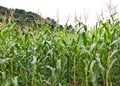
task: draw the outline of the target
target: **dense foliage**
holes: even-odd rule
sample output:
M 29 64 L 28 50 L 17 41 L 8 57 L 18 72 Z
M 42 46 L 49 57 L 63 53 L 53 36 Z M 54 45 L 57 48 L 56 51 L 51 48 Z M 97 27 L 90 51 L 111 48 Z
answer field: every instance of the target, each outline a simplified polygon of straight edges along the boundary
M 55 29 L 55 31 L 51 30 L 48 24 L 45 24 L 39 28 L 30 29 L 26 27 L 26 29 L 18 29 L 17 25 L 15 23 L 11 23 L 11 21 L 9 21 L 7 25 L 5 25 L 1 23 L 0 26 L 0 86 L 116 86 L 120 85 L 120 30 L 120 20 L 118 19 L 113 19 L 113 16 L 112 18 L 100 20 L 96 25 L 95 29 L 90 31 L 86 25 L 80 22 L 74 27 L 74 31 L 70 32 L 65 29 L 67 29 L 66 25 L 62 31 L 59 31 L 59 29 Z
M 38 27 L 36 28 L 43 26 L 41 25 L 48 24 L 49 25 L 51 29 L 55 29 L 56 26 L 60 28 L 61 29 L 63 29 L 62 25 L 59 25 L 55 20 L 48 17 L 46 19 L 42 18 L 43 17 L 35 13 L 31 12 L 26 12 L 25 10 L 19 9 L 8 9 L 2 6 L 0 6 L 0 22 L 6 22 L 7 23 L 9 18 L 11 18 L 12 22 L 16 22 L 18 25 L 24 27 L 24 26 L 28 26 L 32 27 L 30 26 L 34 27 L 32 26 Z

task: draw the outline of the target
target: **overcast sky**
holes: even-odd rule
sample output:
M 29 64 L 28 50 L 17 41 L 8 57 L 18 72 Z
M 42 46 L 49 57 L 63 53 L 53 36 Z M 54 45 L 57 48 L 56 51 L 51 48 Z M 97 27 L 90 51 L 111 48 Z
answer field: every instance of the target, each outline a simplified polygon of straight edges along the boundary
M 106 6 L 109 0 L 0 0 L 0 5 L 11 8 L 16 8 L 25 9 L 27 11 L 32 11 L 38 13 L 38 8 L 39 10 L 39 14 L 41 14 L 44 18 L 49 17 L 50 17 L 56 20 L 56 18 L 59 18 L 59 22 L 62 24 L 64 24 L 67 20 L 69 17 L 69 22 L 67 23 L 72 23 L 73 25 L 75 15 L 75 13 L 78 18 L 80 18 L 82 16 L 83 19 L 85 16 L 86 15 L 88 15 L 88 20 L 86 21 L 90 24 L 96 23 L 95 22 L 95 21 L 97 17 L 96 13 L 97 14 L 100 14 L 101 12 L 102 9 L 103 13 L 106 13 L 107 11 L 107 6 Z M 119 9 L 120 0 L 112 0 L 112 1 L 114 5 L 118 5 L 117 9 L 118 8 Z

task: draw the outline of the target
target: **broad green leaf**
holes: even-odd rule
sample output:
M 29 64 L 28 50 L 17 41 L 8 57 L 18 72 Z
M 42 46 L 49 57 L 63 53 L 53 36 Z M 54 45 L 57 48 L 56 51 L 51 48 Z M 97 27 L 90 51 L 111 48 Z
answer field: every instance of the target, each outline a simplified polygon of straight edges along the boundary
M 61 69 L 61 59 L 58 59 L 56 64 L 56 68 L 59 69 Z
M 82 35 L 83 39 L 83 43 L 85 47 L 87 44 L 87 37 L 85 32 L 84 31 Z
M 113 58 L 114 54 L 116 54 L 118 51 L 119 50 L 115 50 L 113 51 L 112 51 L 111 55 Z
M 105 69 L 102 64 L 100 60 L 100 58 L 99 54 L 96 54 L 96 59 L 98 63 L 99 68 L 103 71 L 105 70 Z
M 33 56 L 33 59 L 31 63 L 32 65 L 36 65 L 37 59 L 37 57 Z
M 97 62 L 94 60 L 90 63 L 90 72 L 92 80 L 93 86 L 97 86 L 96 75 L 94 72 L 93 68 L 95 63 Z
M 109 68 L 109 72 L 113 66 L 117 60 L 118 59 L 113 59 L 111 62 Z
M 113 41 L 111 45 L 112 45 L 116 44 L 120 42 L 120 36 L 119 38 Z
M 12 81 L 14 85 L 15 86 L 19 86 L 18 83 L 18 76 L 17 76 L 13 78 L 12 77 Z
M 55 74 L 55 68 L 52 67 L 48 65 L 48 66 L 45 67 L 49 68 L 52 72 L 52 76 L 56 75 Z
M 90 47 L 89 51 L 92 52 L 96 45 L 96 43 L 93 43 Z

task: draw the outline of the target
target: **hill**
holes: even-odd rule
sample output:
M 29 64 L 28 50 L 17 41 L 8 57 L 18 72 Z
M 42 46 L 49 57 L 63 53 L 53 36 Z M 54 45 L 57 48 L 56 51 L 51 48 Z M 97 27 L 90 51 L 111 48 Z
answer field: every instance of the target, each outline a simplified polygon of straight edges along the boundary
M 6 22 L 7 24 L 8 19 L 11 19 L 12 22 L 16 22 L 17 25 L 22 26 L 31 26 L 29 27 L 33 26 L 37 27 L 41 27 L 41 26 L 46 24 L 50 26 L 51 29 L 55 29 L 53 28 L 58 27 L 61 29 L 63 29 L 63 26 L 59 24 L 53 19 L 52 19 L 49 17 L 48 17 L 45 19 L 41 16 L 35 13 L 31 12 L 32 11 L 26 12 L 25 10 L 21 9 L 13 9 L 9 8 L 9 9 L 5 7 L 1 6 L 0 7 L 0 22 Z

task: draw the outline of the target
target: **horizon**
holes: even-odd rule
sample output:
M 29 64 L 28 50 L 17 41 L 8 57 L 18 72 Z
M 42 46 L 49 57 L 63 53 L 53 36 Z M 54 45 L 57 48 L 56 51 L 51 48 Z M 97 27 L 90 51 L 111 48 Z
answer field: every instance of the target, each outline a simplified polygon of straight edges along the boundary
M 73 0 L 70 1 L 66 0 L 67 1 L 60 0 L 62 1 L 58 0 L 50 0 L 52 1 L 46 0 L 36 0 L 32 1 L 34 0 L 25 1 L 21 0 L 17 1 L 11 0 L 12 1 L 6 0 L 0 0 L 0 5 L 8 8 L 18 9 L 22 9 L 26 11 L 30 11 L 36 13 L 40 15 L 44 18 L 49 17 L 57 21 L 58 19 L 59 21 L 59 23 L 63 25 L 68 21 L 66 20 L 70 20 L 68 22 L 68 24 L 70 24 L 74 25 L 75 23 L 75 16 L 80 20 L 91 26 L 95 24 L 97 20 L 97 17 L 101 16 L 101 12 L 103 12 L 104 16 L 110 15 L 108 13 L 108 11 L 107 7 L 109 0 L 103 1 L 105 0 L 90 0 L 92 1 L 87 0 L 81 1 L 83 0 L 75 0 L 77 1 Z M 120 4 L 118 0 L 115 1 L 113 0 L 112 1 L 113 6 L 117 6 L 116 12 L 120 13 L 118 9 L 120 8 L 119 5 Z M 88 19 L 86 20 L 85 21 L 85 16 Z M 89 3 L 86 3 L 87 2 Z

